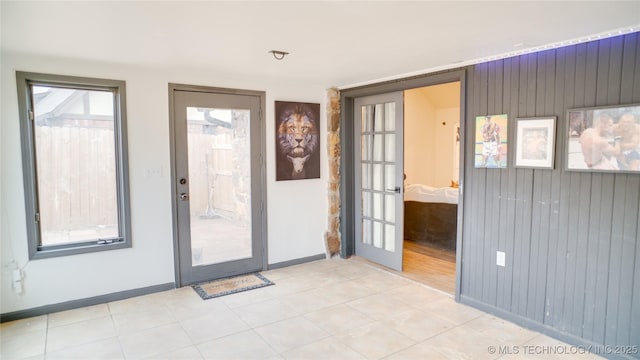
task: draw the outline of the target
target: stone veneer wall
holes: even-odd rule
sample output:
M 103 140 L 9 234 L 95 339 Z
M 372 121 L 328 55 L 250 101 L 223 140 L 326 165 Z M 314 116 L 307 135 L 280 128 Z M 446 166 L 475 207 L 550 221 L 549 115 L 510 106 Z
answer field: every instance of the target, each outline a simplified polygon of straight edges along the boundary
M 340 94 L 338 88 L 332 88 L 328 90 L 327 116 L 328 138 L 327 145 L 329 169 L 328 192 L 329 201 L 328 226 L 328 230 L 325 234 L 325 238 L 327 250 L 330 256 L 338 255 L 341 241 L 340 230 L 340 208 L 341 204 L 340 195 L 340 164 L 341 148 L 339 130 L 340 132 Z

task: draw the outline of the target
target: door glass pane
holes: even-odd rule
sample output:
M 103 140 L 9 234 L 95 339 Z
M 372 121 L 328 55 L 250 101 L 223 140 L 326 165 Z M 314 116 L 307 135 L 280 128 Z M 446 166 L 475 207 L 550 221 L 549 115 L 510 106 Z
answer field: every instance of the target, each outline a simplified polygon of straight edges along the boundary
M 386 195 L 385 198 L 385 219 L 387 222 L 391 222 L 395 223 L 395 211 L 396 213 L 395 204 L 395 195 Z
M 371 217 L 372 214 L 371 209 L 371 192 L 363 192 L 362 195 L 362 215 L 365 217 Z
M 395 134 L 386 134 L 385 137 L 385 161 L 394 162 L 395 160 L 396 155 L 396 151 Z
M 376 161 L 383 161 L 383 145 L 382 143 L 383 139 L 383 135 L 374 135 L 372 136 L 373 146 L 373 160 Z
M 395 252 L 395 227 L 394 225 L 386 224 L 385 227 L 385 237 L 384 242 L 385 246 L 385 250 L 393 252 L 394 250 Z
M 389 191 L 393 190 L 396 186 L 395 175 L 396 177 L 395 170 L 395 165 L 386 165 L 385 168 L 385 191 Z
M 373 189 L 375 190 L 382 191 L 383 189 L 383 177 L 382 179 L 383 174 L 382 169 L 383 171 L 383 165 L 381 164 L 373 164 L 373 173 L 372 177 L 373 183 Z
M 361 146 L 361 160 L 365 161 L 370 160 L 371 160 L 371 142 L 370 144 L 371 135 L 363 135 L 361 138 L 362 143 Z
M 205 265 L 252 257 L 251 224 L 250 110 L 241 110 L 187 107 L 189 186 L 189 198 L 192 260 L 192 266 Z
M 365 189 L 371 189 L 371 177 L 370 166 L 372 165 L 364 163 L 366 164 L 362 164 L 362 188 Z
M 369 245 L 372 243 L 371 224 L 371 220 L 367 219 L 363 219 L 362 226 L 363 226 L 362 233 L 362 242 Z
M 383 235 L 382 231 L 383 229 L 383 225 L 381 222 L 375 221 L 373 223 L 373 230 L 372 234 L 373 246 L 378 248 L 382 248 L 383 246 Z
M 119 238 L 116 172 L 116 158 L 114 124 L 114 96 L 112 92 L 106 91 L 33 86 L 34 126 L 38 200 L 38 209 L 40 216 L 40 245 L 44 246 L 104 239 Z
M 394 131 L 395 129 L 395 121 L 396 123 L 395 116 L 395 103 L 386 103 L 385 106 L 385 131 Z
M 362 132 L 370 132 L 372 128 L 372 115 L 371 110 L 369 106 L 362 106 L 361 109 L 362 128 Z
M 374 110 L 374 131 L 377 132 L 383 131 L 384 124 L 383 117 L 383 105 L 381 104 L 376 104 Z
M 378 193 L 374 193 L 372 194 L 373 198 L 372 208 L 373 212 L 373 218 L 376 219 L 382 219 L 382 194 Z

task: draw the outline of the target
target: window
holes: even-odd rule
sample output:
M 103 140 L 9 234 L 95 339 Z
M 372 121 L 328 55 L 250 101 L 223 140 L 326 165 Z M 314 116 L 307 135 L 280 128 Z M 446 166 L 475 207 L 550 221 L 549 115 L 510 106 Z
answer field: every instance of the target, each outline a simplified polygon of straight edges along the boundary
M 42 74 L 17 72 L 17 78 L 28 237 L 30 258 L 33 259 L 131 247 L 126 136 L 125 82 L 121 81 Z

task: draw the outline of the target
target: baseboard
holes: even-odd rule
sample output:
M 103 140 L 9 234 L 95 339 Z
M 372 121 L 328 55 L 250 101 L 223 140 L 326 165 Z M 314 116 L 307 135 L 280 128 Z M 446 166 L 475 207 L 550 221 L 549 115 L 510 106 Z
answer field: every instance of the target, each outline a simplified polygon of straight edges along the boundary
M 128 290 L 89 298 L 74 300 L 56 304 L 47 305 L 39 307 L 2 314 L 0 314 L 0 323 L 1 323 L 48 314 L 68 310 L 89 306 L 127 299 L 133 297 L 174 289 L 175 283 L 168 283 L 142 288 Z
M 543 324 L 485 303 L 476 300 L 461 294 L 460 301 L 463 304 L 468 305 L 482 311 L 511 322 L 528 329 L 536 331 L 571 345 L 585 349 L 589 348 L 594 349 L 591 353 L 610 359 L 634 359 L 633 357 L 621 354 L 604 354 L 605 345 L 596 343 L 590 341 Z
M 326 259 L 327 255 L 323 253 L 324 254 L 319 254 L 307 257 L 295 259 L 277 263 L 271 264 L 268 265 L 268 269 L 271 270 L 301 264 L 314 261 Z

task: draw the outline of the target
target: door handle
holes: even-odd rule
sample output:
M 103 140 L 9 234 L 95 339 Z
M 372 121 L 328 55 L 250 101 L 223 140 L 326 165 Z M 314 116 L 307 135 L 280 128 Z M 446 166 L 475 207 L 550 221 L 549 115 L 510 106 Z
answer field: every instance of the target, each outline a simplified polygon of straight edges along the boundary
M 183 194 L 179 194 L 181 195 L 179 196 L 181 200 L 185 201 L 189 199 L 189 195 L 186 193 L 181 193 Z
M 385 189 L 388 191 L 393 191 L 397 193 L 400 193 L 401 192 L 401 188 L 400 187 L 396 187 L 392 189 Z

